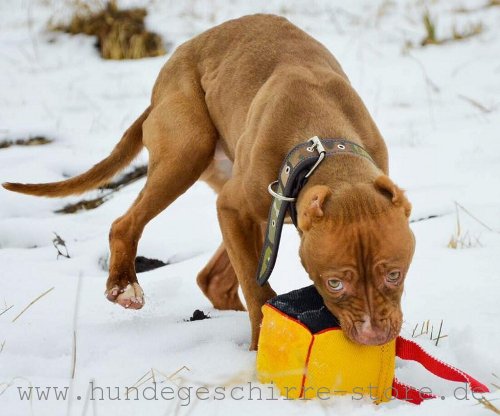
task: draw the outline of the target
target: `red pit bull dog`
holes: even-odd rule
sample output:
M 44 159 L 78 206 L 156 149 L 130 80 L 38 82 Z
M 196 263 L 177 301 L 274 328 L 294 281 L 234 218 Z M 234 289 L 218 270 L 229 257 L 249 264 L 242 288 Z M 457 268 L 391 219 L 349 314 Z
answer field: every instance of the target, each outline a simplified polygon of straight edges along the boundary
M 224 242 L 198 277 L 198 284 L 216 308 L 244 310 L 238 295 L 238 285 L 242 288 L 251 323 L 251 350 L 257 347 L 262 305 L 275 294 L 268 283 L 259 287 L 255 278 L 263 237 L 263 231 L 271 201 L 266 186 L 276 178 L 281 164 L 290 149 L 314 136 L 346 139 L 363 147 L 375 162 L 348 154 L 326 158 L 301 190 L 296 204 L 298 229 L 301 241 L 299 254 L 302 263 L 330 311 L 339 318 L 344 332 L 353 341 L 363 344 L 382 344 L 398 336 L 402 321 L 400 302 L 404 281 L 414 250 L 414 239 L 408 222 L 411 206 L 404 194 L 388 177 L 388 158 L 386 146 L 372 118 L 337 61 L 325 47 L 285 19 L 270 15 L 253 15 L 226 22 L 181 45 L 162 68 L 154 86 L 150 105 L 125 133 L 110 155 L 83 174 L 61 182 L 41 184 L 4 183 L 6 189 L 36 196 L 59 197 L 81 193 L 105 184 L 121 169 L 128 165 L 144 146 L 149 151 L 149 166 L 146 184 L 129 210 L 112 224 L 110 235 L 111 260 L 105 294 L 108 299 L 132 310 L 144 307 L 144 298 L 134 268 L 137 246 L 145 225 L 200 179 L 209 183 L 218 194 L 217 211 Z

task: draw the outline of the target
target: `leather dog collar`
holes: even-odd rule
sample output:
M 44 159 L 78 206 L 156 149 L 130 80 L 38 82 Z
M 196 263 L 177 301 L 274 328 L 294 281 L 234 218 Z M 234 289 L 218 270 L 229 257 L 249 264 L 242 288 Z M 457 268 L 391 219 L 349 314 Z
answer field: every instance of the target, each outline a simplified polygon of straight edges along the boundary
M 273 198 L 269 212 L 264 244 L 260 257 L 257 275 L 257 282 L 262 286 L 267 282 L 275 265 L 284 221 L 287 211 L 289 211 L 293 223 L 297 228 L 297 219 L 296 200 L 298 195 L 310 176 L 323 160 L 327 156 L 345 153 L 365 158 L 376 164 L 366 150 L 355 143 L 342 139 L 321 139 L 316 136 L 296 146 L 288 153 L 281 167 L 278 180 L 271 183 L 268 189 Z

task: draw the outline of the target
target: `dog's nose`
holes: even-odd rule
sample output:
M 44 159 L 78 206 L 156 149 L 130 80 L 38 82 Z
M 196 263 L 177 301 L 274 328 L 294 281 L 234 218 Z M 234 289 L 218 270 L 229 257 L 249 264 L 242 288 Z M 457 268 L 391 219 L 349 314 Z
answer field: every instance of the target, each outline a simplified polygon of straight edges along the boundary
M 377 324 L 372 324 L 372 320 L 368 317 L 366 320 L 354 322 L 355 330 L 354 338 L 358 343 L 366 345 L 381 345 L 386 343 L 389 339 L 389 331 L 390 327 L 387 323 L 387 319 L 381 320 L 376 323 Z

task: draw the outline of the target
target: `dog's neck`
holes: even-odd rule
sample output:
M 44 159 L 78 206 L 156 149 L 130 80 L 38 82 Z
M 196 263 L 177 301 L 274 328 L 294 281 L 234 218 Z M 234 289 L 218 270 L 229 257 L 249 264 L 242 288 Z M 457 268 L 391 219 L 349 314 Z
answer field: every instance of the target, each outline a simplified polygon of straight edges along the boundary
M 324 161 L 309 179 L 301 191 L 297 203 L 297 216 L 300 217 L 302 213 L 309 205 L 307 198 L 308 190 L 318 185 L 326 186 L 330 189 L 331 193 L 325 206 L 327 216 L 336 222 L 349 222 L 375 216 L 384 211 L 391 205 L 389 199 L 384 197 L 374 186 L 375 179 L 384 174 L 378 167 L 368 160 L 354 155 L 343 154 L 327 157 Z
M 303 189 L 316 185 L 325 185 L 330 187 L 334 193 L 340 184 L 347 184 L 354 185 L 362 183 L 370 183 L 384 173 L 374 163 L 364 158 L 349 154 L 337 154 L 337 155 L 326 157 L 316 171 L 310 177 Z

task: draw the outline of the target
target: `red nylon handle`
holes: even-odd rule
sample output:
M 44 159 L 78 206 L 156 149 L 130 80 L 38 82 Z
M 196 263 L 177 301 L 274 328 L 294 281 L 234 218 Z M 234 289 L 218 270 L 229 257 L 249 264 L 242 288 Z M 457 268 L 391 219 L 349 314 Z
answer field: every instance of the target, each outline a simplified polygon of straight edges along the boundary
M 415 361 L 419 363 L 436 376 L 451 381 L 468 383 L 473 393 L 485 393 L 489 392 L 489 388 L 468 374 L 428 354 L 423 348 L 413 341 L 406 339 L 402 337 L 398 337 L 396 341 L 396 355 L 402 359 Z M 399 399 L 405 400 L 415 404 L 419 404 L 426 399 L 435 398 L 435 395 L 422 392 L 415 388 L 404 384 L 394 378 L 393 387 L 393 396 Z
M 393 381 L 392 392 L 394 397 L 400 400 L 404 400 L 414 404 L 420 404 L 427 399 L 435 398 L 438 396 L 428 393 L 422 392 L 415 388 L 405 384 L 401 382 L 395 378 Z

